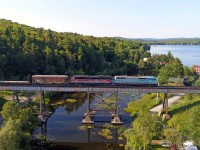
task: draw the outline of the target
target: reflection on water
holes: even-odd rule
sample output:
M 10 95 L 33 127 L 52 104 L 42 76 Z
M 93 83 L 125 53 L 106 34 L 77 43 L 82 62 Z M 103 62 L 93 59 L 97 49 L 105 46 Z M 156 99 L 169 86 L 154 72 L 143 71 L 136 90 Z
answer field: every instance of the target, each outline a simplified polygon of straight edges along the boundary
M 110 125 L 111 117 L 106 115 L 106 117 L 102 116 L 95 117 L 95 121 L 104 120 L 107 122 L 97 122 L 92 126 L 83 127 L 82 123 L 83 115 L 86 111 L 86 105 L 85 101 L 86 97 L 84 96 L 78 99 L 73 96 L 73 99 L 77 100 L 73 102 L 68 102 L 60 103 L 52 105 L 55 111 L 52 115 L 48 120 L 46 124 L 46 133 L 47 140 L 51 143 L 46 149 L 64 149 L 71 150 L 69 149 L 76 150 L 92 150 L 96 148 L 100 150 L 111 149 L 115 150 L 120 149 L 118 150 L 124 149 L 124 145 L 125 141 L 124 142 L 122 135 L 121 137 L 121 132 L 123 132 L 123 127 L 130 127 L 131 125 L 132 119 L 129 114 L 123 111 L 124 108 L 127 107 L 127 103 L 136 97 L 139 97 L 139 94 L 135 95 L 128 93 L 120 93 L 119 96 L 119 111 L 122 117 L 123 126 L 114 127 Z M 96 105 L 95 100 L 92 100 L 92 105 Z

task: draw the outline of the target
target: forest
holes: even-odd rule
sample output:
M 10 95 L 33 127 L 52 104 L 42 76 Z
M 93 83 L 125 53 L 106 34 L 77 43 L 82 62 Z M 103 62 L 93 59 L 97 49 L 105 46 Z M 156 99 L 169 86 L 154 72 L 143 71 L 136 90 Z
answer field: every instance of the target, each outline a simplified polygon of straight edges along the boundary
M 0 79 L 24 79 L 29 74 L 66 74 L 70 75 L 77 74 L 86 74 L 90 75 L 97 74 L 136 74 L 140 71 L 138 63 L 145 57 L 150 57 L 149 48 L 148 44 L 143 44 L 139 42 L 129 41 L 125 41 L 109 38 L 96 38 L 92 36 L 85 36 L 74 33 L 60 33 L 49 30 L 51 29 L 46 30 L 42 28 L 35 28 L 5 20 L 0 20 Z
M 60 32 L 51 31 L 50 29 L 47 30 L 43 28 L 36 28 L 2 19 L 0 21 L 0 80 L 27 80 L 27 76 L 30 74 L 65 74 L 69 75 L 82 74 L 92 75 L 96 74 L 123 75 L 149 75 L 158 76 L 161 83 L 165 83 L 169 77 L 189 77 L 191 80 L 195 73 L 193 69 L 182 65 L 181 60 L 177 58 L 174 58 L 170 52 L 166 55 L 155 55 L 151 56 L 150 51 L 150 45 L 138 41 L 122 40 L 114 38 L 103 37 L 101 38 L 90 36 L 84 36 L 76 33 Z

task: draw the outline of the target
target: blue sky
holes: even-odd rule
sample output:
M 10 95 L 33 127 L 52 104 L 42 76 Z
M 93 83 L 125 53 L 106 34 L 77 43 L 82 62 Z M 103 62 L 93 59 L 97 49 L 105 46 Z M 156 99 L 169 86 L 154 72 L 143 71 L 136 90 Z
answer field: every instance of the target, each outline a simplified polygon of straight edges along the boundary
M 49 29 L 60 32 L 74 32 L 85 35 L 91 35 L 99 37 L 105 37 L 118 36 L 130 38 L 163 38 L 186 37 L 200 37 L 200 21 L 199 17 L 200 13 L 200 0 L 0 0 L 0 18 L 6 19 L 31 26 L 38 27 L 44 27 L 45 29 Z

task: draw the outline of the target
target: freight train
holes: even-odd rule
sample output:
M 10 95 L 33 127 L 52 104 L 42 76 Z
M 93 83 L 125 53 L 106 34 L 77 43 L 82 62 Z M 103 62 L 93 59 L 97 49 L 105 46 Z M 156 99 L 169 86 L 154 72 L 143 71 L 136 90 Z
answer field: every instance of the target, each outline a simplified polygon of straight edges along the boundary
M 0 84 L 25 84 L 63 84 L 80 86 L 85 85 L 89 86 L 92 85 L 103 85 L 122 86 L 156 86 L 159 84 L 158 83 L 155 77 L 151 76 L 114 76 L 114 77 L 107 75 L 75 75 L 71 77 L 70 77 L 66 75 L 29 75 L 28 77 L 28 81 L 0 81 Z

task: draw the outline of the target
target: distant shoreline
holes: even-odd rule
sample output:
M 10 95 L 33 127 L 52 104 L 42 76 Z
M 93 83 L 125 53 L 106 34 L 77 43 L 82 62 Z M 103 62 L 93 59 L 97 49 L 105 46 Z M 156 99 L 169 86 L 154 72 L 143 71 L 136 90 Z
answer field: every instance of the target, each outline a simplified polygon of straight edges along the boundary
M 111 38 L 116 38 L 122 40 L 128 40 L 132 41 L 141 42 L 152 45 L 152 44 L 155 45 L 200 45 L 200 38 L 167 38 L 163 39 L 151 38 L 131 38 L 117 37 L 113 37 Z

